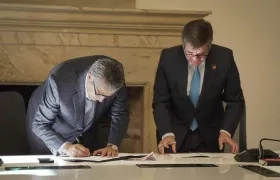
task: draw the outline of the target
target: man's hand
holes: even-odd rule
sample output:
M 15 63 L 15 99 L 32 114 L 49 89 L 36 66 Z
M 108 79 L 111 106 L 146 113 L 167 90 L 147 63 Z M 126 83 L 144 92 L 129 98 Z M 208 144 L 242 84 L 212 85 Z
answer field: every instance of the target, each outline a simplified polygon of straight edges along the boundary
M 220 132 L 220 135 L 218 140 L 219 144 L 220 150 L 222 150 L 224 146 L 224 143 L 226 143 L 230 145 L 232 149 L 232 153 L 236 154 L 236 152 L 237 154 L 239 150 L 238 150 L 239 148 L 236 142 L 234 142 L 232 138 L 226 133 L 224 132 Z
M 66 155 L 67 155 L 71 157 L 85 157 L 90 156 L 90 150 L 82 145 L 80 144 L 69 144 L 66 148 L 66 152 L 65 150 Z
M 114 149 L 110 146 L 109 146 L 105 147 L 105 148 L 94 151 L 93 154 L 94 156 L 98 154 L 101 154 L 102 157 L 106 156 L 109 157 L 114 157 L 118 156 L 118 151 Z
M 170 145 L 172 148 L 172 150 L 175 154 L 176 152 L 176 144 L 175 137 L 173 136 L 168 136 L 166 137 L 165 137 L 159 142 L 158 149 L 160 153 L 160 154 L 164 154 L 164 148 L 169 148 Z

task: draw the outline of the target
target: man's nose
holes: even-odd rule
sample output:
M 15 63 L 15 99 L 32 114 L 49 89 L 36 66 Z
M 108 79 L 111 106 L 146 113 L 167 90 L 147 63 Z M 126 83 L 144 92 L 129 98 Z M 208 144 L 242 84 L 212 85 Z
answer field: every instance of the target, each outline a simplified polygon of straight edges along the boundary
M 193 55 L 192 58 L 196 60 L 200 58 L 199 57 L 198 55 Z

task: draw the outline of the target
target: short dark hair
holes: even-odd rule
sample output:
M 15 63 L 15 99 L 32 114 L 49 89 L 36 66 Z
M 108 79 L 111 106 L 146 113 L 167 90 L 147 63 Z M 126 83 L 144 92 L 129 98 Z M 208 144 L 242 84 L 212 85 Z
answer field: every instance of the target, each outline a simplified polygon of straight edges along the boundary
M 203 19 L 197 19 L 199 20 L 195 20 L 191 21 L 184 26 L 182 33 L 182 41 L 184 46 L 187 44 L 185 43 L 190 43 L 194 48 L 198 48 L 206 44 L 211 44 L 213 40 L 213 31 L 211 23 Z
M 103 57 L 94 62 L 90 68 L 89 72 L 93 77 L 94 85 L 95 83 L 98 87 L 98 83 L 102 81 L 102 82 L 107 83 L 107 84 L 111 89 L 111 90 L 115 91 L 119 89 L 123 86 L 125 82 L 124 71 L 122 64 L 116 60 L 112 58 L 108 57 Z

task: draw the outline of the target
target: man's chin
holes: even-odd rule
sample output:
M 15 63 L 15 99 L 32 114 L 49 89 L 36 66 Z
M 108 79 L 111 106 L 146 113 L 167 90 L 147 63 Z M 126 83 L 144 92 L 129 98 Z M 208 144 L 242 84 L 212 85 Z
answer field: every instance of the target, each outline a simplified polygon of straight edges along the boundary
M 199 66 L 203 61 L 196 61 L 195 62 L 191 62 L 189 63 L 195 66 Z
M 195 65 L 193 66 L 197 66 L 201 64 L 201 62 L 192 62 L 189 64 Z

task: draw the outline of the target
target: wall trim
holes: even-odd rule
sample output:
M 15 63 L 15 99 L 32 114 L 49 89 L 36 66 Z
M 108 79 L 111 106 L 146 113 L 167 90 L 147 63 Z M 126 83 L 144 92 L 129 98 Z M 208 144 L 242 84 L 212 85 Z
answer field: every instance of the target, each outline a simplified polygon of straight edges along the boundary
M 188 21 L 204 17 L 212 13 L 209 11 L 181 11 L 159 10 L 122 9 L 107 9 L 84 7 L 62 6 L 14 4 L 0 4 L 0 31 L 4 31 L 13 30 L 13 31 L 62 32 L 98 33 L 103 34 L 128 34 L 171 35 L 178 34 L 182 29 L 183 25 Z

